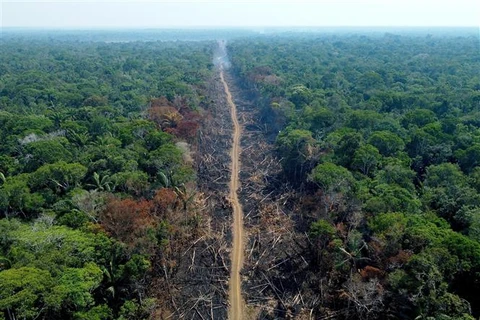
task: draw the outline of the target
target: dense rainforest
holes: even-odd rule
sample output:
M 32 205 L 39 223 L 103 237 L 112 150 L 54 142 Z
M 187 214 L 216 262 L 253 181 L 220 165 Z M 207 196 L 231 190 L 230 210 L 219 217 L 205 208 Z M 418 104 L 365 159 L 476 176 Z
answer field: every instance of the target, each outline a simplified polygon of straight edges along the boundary
M 156 314 L 158 293 L 166 290 L 155 286 L 155 276 L 171 273 L 174 268 L 172 255 L 178 251 L 178 244 L 198 223 L 195 213 L 195 172 L 191 154 L 205 100 L 205 83 L 212 73 L 212 52 L 215 42 L 141 42 L 119 43 L 60 41 L 54 38 L 38 40 L 6 37 L 1 43 L 0 60 L 0 243 L 0 319 L 147 319 Z
M 233 120 L 230 113 L 236 108 L 240 146 L 238 197 L 244 213 L 244 260 L 240 283 L 245 319 L 472 319 L 480 317 L 480 42 L 477 36 L 462 29 L 409 30 L 349 29 L 287 30 L 264 28 L 260 34 L 246 29 L 224 30 L 125 30 L 93 31 L 5 30 L 0 39 L 0 319 L 225 319 L 227 315 L 232 226 L 232 203 L 228 185 L 231 168 Z
M 306 233 L 308 246 L 304 250 L 307 266 L 302 264 L 284 269 L 283 282 L 275 282 L 278 288 L 305 274 L 302 286 L 290 290 L 317 297 L 309 316 L 318 319 L 394 319 L 473 319 L 472 314 L 479 316 L 480 264 L 480 46 L 478 36 L 401 35 L 385 33 L 365 35 L 296 35 L 237 39 L 228 44 L 233 71 L 243 87 L 255 96 L 268 137 L 275 143 L 276 152 L 281 161 L 283 182 L 292 186 L 296 193 L 291 211 L 308 223 L 296 222 L 296 233 Z M 277 316 L 299 312 L 293 308 L 287 312 L 284 293 L 275 293 L 279 300 Z M 287 257 L 280 264 L 292 259 Z

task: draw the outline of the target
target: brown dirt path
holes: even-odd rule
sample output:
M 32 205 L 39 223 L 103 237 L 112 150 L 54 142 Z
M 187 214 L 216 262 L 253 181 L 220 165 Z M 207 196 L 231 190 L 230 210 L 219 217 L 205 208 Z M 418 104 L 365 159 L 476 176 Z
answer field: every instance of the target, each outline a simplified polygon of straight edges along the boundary
M 220 77 L 227 97 L 227 101 L 230 107 L 230 111 L 233 124 L 233 137 L 231 153 L 231 165 L 230 190 L 230 199 L 233 209 L 233 246 L 231 256 L 231 270 L 229 286 L 229 300 L 230 304 L 229 315 L 230 320 L 242 320 L 244 312 L 244 303 L 242 295 L 241 277 L 240 272 L 243 266 L 244 254 L 244 242 L 243 213 L 241 205 L 238 198 L 239 178 L 240 163 L 239 159 L 240 155 L 240 149 L 241 127 L 238 120 L 236 106 L 233 101 L 232 96 L 227 83 L 224 78 L 224 72 L 222 68 L 220 71 Z

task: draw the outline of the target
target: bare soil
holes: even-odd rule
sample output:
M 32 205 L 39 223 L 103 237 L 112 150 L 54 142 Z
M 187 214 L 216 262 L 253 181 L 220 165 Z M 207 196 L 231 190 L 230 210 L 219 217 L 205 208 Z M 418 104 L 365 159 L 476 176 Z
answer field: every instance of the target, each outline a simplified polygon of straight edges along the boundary
M 233 126 L 233 135 L 231 153 L 230 197 L 230 199 L 233 210 L 233 223 L 232 227 L 233 233 L 233 239 L 231 259 L 231 270 L 229 286 L 229 299 L 230 303 L 229 316 L 230 320 L 244 320 L 243 314 L 244 304 L 242 296 L 242 281 L 240 273 L 243 265 L 244 253 L 244 245 L 243 214 L 242 207 L 238 198 L 240 162 L 239 158 L 240 154 L 241 127 L 237 117 L 236 105 L 233 101 L 228 85 L 224 78 L 224 72 L 222 68 L 219 75 L 224 88 L 230 110 Z

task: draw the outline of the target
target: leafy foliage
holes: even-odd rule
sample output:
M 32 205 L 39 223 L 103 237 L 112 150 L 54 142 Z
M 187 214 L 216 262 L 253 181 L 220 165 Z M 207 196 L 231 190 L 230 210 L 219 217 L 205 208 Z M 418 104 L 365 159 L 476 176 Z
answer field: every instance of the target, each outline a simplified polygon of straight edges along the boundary
M 163 254 L 162 250 L 169 235 L 169 215 L 176 210 L 177 192 L 162 187 L 185 189 L 184 185 L 194 179 L 193 170 L 184 149 L 176 145 L 182 138 L 194 144 L 200 118 L 198 110 L 205 103 L 202 92 L 205 80 L 211 75 L 211 42 L 182 43 L 178 42 L 118 43 L 59 41 L 56 37 L 30 41 L 19 37 L 1 39 L 0 65 L 0 218 L 0 319 L 148 319 L 158 303 L 149 295 L 145 283 L 152 269 L 152 261 Z M 160 111 L 164 104 L 168 112 Z
M 469 319 L 480 314 L 478 294 L 480 280 L 479 275 L 479 186 L 480 132 L 478 94 L 480 87 L 478 49 L 478 39 L 472 35 L 438 37 L 415 34 L 304 34 L 236 40 L 229 44 L 232 65 L 243 86 L 258 93 L 261 98 L 257 101 L 276 141 L 278 154 L 282 161 L 285 182 L 296 186 L 298 197 L 313 198 L 314 205 L 299 209 L 305 219 L 311 222 L 308 232 L 311 246 L 310 251 L 316 283 L 312 293 L 323 297 L 321 309 L 333 309 L 332 314 L 342 319 L 352 317 L 348 314 L 353 307 L 357 319 L 411 318 L 440 319 Z M 316 316 L 321 319 L 326 313 L 319 312 Z

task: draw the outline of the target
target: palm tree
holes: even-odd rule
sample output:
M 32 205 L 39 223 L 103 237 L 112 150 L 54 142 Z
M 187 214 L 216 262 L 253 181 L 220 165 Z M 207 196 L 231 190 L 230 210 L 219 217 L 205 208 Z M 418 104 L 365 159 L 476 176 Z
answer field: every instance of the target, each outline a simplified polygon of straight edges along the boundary
M 97 172 L 93 172 L 93 177 L 95 184 L 88 184 L 91 186 L 96 187 L 95 191 L 106 191 L 110 192 L 114 189 L 114 185 L 109 175 L 105 175 L 101 177 Z
M 78 133 L 72 130 L 69 130 L 68 133 L 69 139 L 75 144 L 79 147 L 83 147 L 87 144 L 91 137 L 90 136 L 88 133 L 89 132 L 80 132 Z
M 171 180 L 164 172 L 160 171 L 159 170 L 158 175 L 157 173 L 158 179 L 162 187 L 167 188 L 169 188 L 171 185 Z
M 195 196 L 195 192 L 189 192 L 183 183 L 179 186 L 175 186 L 174 188 L 174 192 L 178 195 L 177 196 L 182 202 L 184 211 L 187 212 L 188 204 L 190 204 L 193 200 Z
M 96 138 L 98 139 L 93 144 L 99 147 L 104 147 L 102 148 L 108 147 L 111 143 L 111 139 L 113 136 L 111 132 L 106 132 L 105 135 Z
M 177 112 L 171 112 L 169 113 L 163 114 L 161 117 L 161 122 L 160 124 L 162 128 L 171 128 L 176 127 L 176 126 L 182 119 L 183 118 L 182 115 Z

